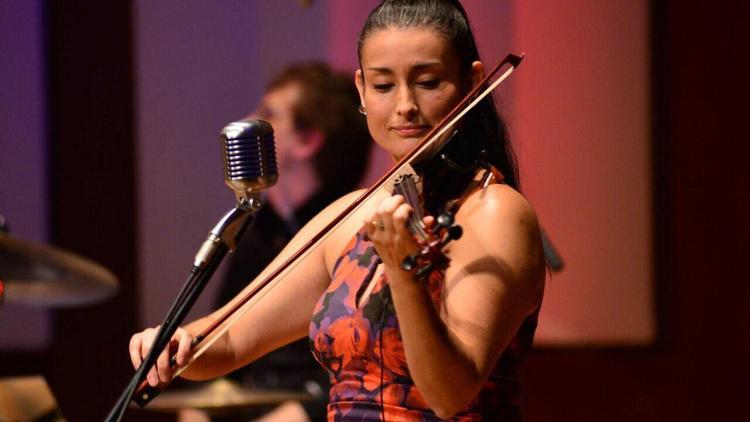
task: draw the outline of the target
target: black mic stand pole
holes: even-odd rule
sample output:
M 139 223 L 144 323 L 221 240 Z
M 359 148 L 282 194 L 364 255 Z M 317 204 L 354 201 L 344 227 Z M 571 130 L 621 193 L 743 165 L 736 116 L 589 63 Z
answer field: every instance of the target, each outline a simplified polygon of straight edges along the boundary
M 186 282 L 172 305 L 160 327 L 147 356 L 141 364 L 105 420 L 109 422 L 119 422 L 122 418 L 129 403 L 147 373 L 156 361 L 159 355 L 169 343 L 174 333 L 180 325 L 227 252 L 235 249 L 243 233 L 252 222 L 255 214 L 260 207 L 259 194 L 248 196 L 242 196 L 235 207 L 226 214 L 210 232 L 208 237 L 201 247 L 196 255 L 195 261 Z

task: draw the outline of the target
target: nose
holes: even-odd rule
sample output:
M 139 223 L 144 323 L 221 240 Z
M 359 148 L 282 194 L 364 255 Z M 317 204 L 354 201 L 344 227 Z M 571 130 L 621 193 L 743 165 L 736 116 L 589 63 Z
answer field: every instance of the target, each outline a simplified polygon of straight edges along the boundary
M 401 116 L 407 120 L 413 119 L 417 114 L 419 109 L 413 91 L 404 85 L 399 91 L 397 102 L 396 110 L 399 116 Z

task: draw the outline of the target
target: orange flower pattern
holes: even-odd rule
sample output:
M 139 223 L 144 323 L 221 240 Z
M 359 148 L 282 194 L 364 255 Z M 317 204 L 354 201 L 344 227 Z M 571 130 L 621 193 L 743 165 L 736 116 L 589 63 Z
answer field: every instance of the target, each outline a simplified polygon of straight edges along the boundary
M 396 315 L 390 297 L 390 290 L 384 275 L 379 278 L 368 297 L 359 298 L 370 283 L 380 260 L 371 241 L 367 240 L 363 229 L 349 243 L 335 265 L 332 283 L 316 304 L 310 325 L 309 338 L 314 357 L 329 373 L 331 384 L 328 411 L 328 421 L 441 421 L 427 405 L 410 376 Z M 519 365 L 531 346 L 539 311 L 525 320 L 511 343 L 501 356 L 492 374 L 475 400 L 466 408 L 449 420 L 455 421 L 521 421 Z M 443 274 L 434 271 L 426 282 L 435 307 L 439 309 L 443 286 Z

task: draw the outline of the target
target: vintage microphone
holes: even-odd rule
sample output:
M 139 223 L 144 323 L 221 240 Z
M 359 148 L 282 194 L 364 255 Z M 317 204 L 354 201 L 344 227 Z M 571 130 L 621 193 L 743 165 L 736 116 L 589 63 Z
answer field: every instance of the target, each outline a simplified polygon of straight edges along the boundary
M 248 119 L 233 122 L 224 127 L 220 134 L 225 183 L 233 190 L 237 199 L 237 206 L 228 212 L 212 230 L 196 256 L 194 266 L 206 265 L 212 253 L 215 253 L 219 245 L 223 244 L 233 251 L 249 223 L 247 217 L 260 208 L 260 192 L 274 185 L 278 178 L 272 125 L 265 121 Z
M 105 420 L 109 422 L 120 421 L 131 399 L 147 403 L 153 397 L 149 392 L 142 393 L 142 397 L 132 398 L 135 392 L 162 351 L 169 343 L 172 336 L 182 322 L 207 283 L 227 253 L 235 249 L 242 235 L 252 222 L 255 212 L 261 207 L 260 192 L 274 185 L 278 177 L 274 144 L 273 129 L 269 123 L 262 120 L 252 120 L 248 119 L 230 123 L 222 129 L 220 135 L 225 182 L 234 192 L 238 202 L 233 209 L 226 213 L 211 231 L 197 253 L 188 278 L 162 323 L 149 352 Z

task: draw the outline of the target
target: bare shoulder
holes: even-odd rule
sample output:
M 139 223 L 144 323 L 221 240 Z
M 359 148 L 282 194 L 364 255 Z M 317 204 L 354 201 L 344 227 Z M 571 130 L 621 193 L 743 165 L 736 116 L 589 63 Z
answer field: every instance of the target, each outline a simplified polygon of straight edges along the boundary
M 509 186 L 497 184 L 473 193 L 466 201 L 457 213 L 456 220 L 463 228 L 464 234 L 458 241 L 451 254 L 469 272 L 473 267 L 478 271 L 493 273 L 507 286 L 522 287 L 528 300 L 528 311 L 538 302 L 543 287 L 545 270 L 540 230 L 536 214 L 528 200 L 521 194 Z M 484 266 L 476 265 L 480 262 L 485 262 Z
M 537 217 L 533 207 L 525 197 L 513 188 L 503 184 L 493 184 L 472 194 L 466 201 L 459 211 L 458 217 L 471 227 L 477 227 L 483 230 L 506 229 L 518 229 L 527 231 L 531 234 L 538 234 L 539 228 Z
M 545 270 L 539 225 L 533 208 L 525 197 L 508 185 L 495 184 L 472 193 L 457 212 L 456 221 L 463 229 L 463 236 L 447 246 L 451 261 L 445 273 L 446 287 L 444 321 L 472 352 L 482 368 L 489 370 L 501 352 L 515 334 L 525 318 L 537 310 L 544 292 Z M 470 330 L 455 321 L 471 321 L 476 323 Z

